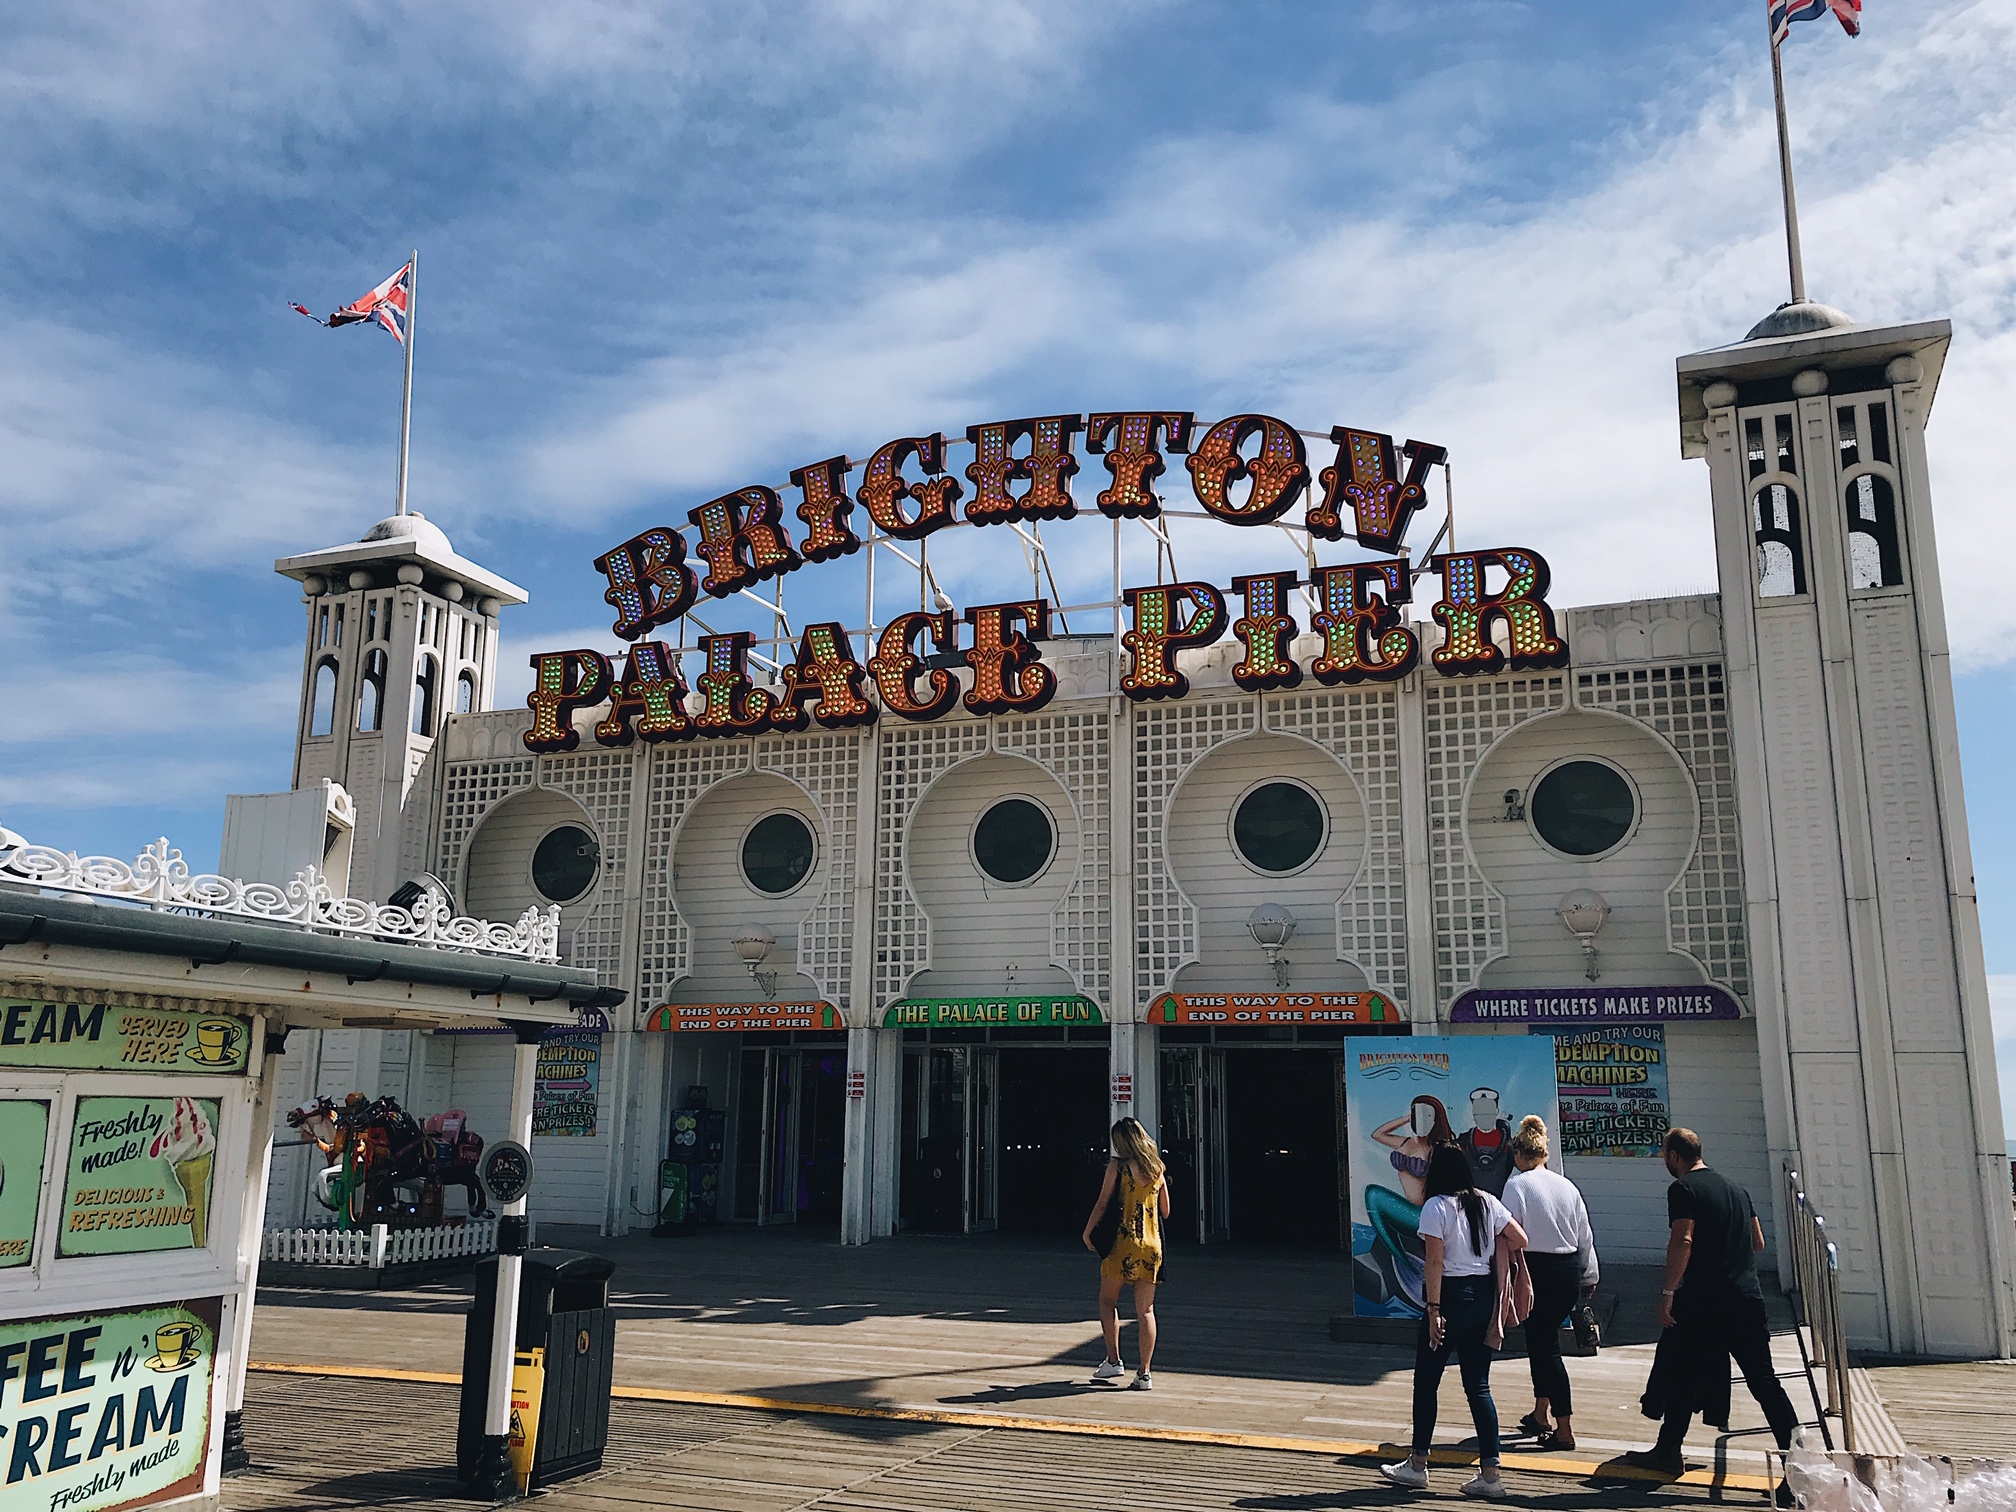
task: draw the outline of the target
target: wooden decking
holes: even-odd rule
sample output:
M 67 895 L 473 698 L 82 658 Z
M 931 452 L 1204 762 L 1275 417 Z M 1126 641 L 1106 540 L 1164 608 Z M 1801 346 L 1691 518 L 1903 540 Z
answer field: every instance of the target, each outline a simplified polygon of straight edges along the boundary
M 1865 1372 L 1905 1443 L 1918 1452 L 1961 1460 L 1979 1458 L 2016 1462 L 2016 1361 L 1869 1367 Z
M 617 1400 L 613 1405 L 610 1450 L 603 1471 L 538 1493 L 532 1505 L 544 1512 L 635 1512 L 644 1507 L 713 1512 L 788 1512 L 812 1508 L 851 1512 L 1105 1512 L 1121 1508 L 1176 1512 L 1315 1512 L 1319 1509 L 1396 1506 L 1415 1500 L 1382 1485 L 1372 1459 L 1347 1461 L 1323 1454 Z M 456 1389 L 445 1385 L 255 1373 L 248 1386 L 246 1423 L 255 1469 L 225 1482 L 224 1506 L 232 1512 L 323 1512 L 360 1507 L 464 1509 L 450 1475 Z M 1759 1492 L 1631 1483 L 1511 1472 L 1506 1477 L 1517 1504 L 1540 1509 L 1606 1509 L 1702 1503 L 1763 1506 Z M 1466 1468 L 1436 1467 L 1429 1501 L 1454 1501 Z
M 1091 1258 L 1068 1243 L 1002 1236 L 955 1239 L 909 1237 L 843 1250 L 825 1234 L 730 1230 L 693 1240 L 603 1240 L 546 1229 L 541 1239 L 606 1252 L 616 1261 L 617 1385 L 671 1391 L 706 1400 L 753 1397 L 800 1405 L 990 1421 L 1037 1420 L 1058 1425 L 1332 1445 L 1338 1452 L 1406 1437 L 1412 1357 L 1405 1349 L 1332 1343 L 1328 1317 L 1342 1305 L 1346 1271 L 1333 1255 L 1178 1249 L 1157 1306 L 1162 1332 L 1153 1394 L 1094 1387 L 1087 1378 L 1100 1353 Z M 254 1360 L 445 1372 L 459 1370 L 466 1288 L 442 1285 L 410 1293 L 363 1295 L 263 1291 L 252 1348 Z M 1637 1412 L 1653 1340 L 1651 1276 L 1619 1267 L 1605 1282 L 1623 1294 L 1612 1341 L 1598 1359 L 1572 1361 L 1580 1458 L 1593 1463 L 1650 1443 L 1655 1427 Z M 1697 1428 L 1688 1452 L 1706 1470 L 1761 1479 L 1769 1434 L 1739 1385 L 1732 1434 Z M 1517 1358 L 1499 1362 L 1493 1378 L 1502 1421 L 1509 1426 L 1531 1405 L 1526 1366 Z M 1472 1435 L 1454 1368 L 1442 1388 L 1438 1443 L 1455 1446 Z M 1781 1371 L 1797 1376 L 1800 1357 L 1789 1333 L 1778 1340 Z M 1787 1380 L 1797 1406 L 1814 1412 L 1804 1379 Z M 1135 1356 L 1131 1320 L 1122 1353 Z

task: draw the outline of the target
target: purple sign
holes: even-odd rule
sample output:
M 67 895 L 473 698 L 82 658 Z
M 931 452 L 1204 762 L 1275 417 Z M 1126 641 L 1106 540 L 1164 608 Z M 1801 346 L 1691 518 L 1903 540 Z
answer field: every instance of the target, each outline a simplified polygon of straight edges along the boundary
M 1714 986 L 1679 986 L 1564 989 L 1473 990 L 1460 996 L 1451 1008 L 1450 1021 L 1457 1023 L 1603 1024 L 1664 1021 L 1733 1020 L 1744 1017 L 1739 1003 L 1727 992 Z

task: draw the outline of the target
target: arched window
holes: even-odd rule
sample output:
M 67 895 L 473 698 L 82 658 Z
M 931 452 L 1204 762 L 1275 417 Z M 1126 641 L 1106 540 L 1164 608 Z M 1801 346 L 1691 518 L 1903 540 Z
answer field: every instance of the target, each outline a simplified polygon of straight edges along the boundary
M 1878 473 L 1866 473 L 1850 480 L 1845 489 L 1846 520 L 1850 550 L 1851 588 L 1864 590 L 1902 585 L 1903 573 L 1894 488 L 1888 478 Z M 1847 471 L 1865 461 L 1889 466 L 1891 458 L 1887 405 L 1879 401 L 1864 404 L 1852 403 L 1837 406 L 1836 422 L 1842 469 Z
M 421 656 L 416 674 L 413 692 L 411 730 L 414 734 L 431 737 L 434 732 L 437 701 L 437 664 L 431 656 Z
M 1806 589 L 1798 494 L 1786 483 L 1764 483 L 1753 492 L 1753 531 L 1757 550 L 1756 567 L 1759 598 L 1801 595 Z M 1744 420 L 1747 476 L 1754 481 L 1771 474 L 1796 476 L 1798 471 L 1792 414 L 1790 410 L 1769 416 L 1750 416 Z
M 1798 595 L 1806 591 L 1797 495 L 1785 484 L 1770 484 L 1758 490 L 1753 498 L 1753 523 L 1757 552 L 1758 597 L 1763 598 Z
M 310 731 L 310 736 L 326 736 L 333 733 L 334 713 L 336 702 L 337 668 L 334 660 L 325 659 L 318 663 L 314 676 Z
M 455 701 L 455 713 L 466 714 L 476 711 L 476 688 L 475 675 L 473 671 L 465 669 L 458 674 Z
M 1866 473 L 1850 481 L 1846 489 L 1847 524 L 1849 531 L 1851 586 L 1857 590 L 1901 586 L 1903 575 L 1893 488 L 1887 479 L 1878 474 Z
M 379 732 L 383 725 L 383 707 L 388 666 L 386 653 L 382 650 L 372 650 L 366 657 L 358 694 L 357 729 L 361 732 Z

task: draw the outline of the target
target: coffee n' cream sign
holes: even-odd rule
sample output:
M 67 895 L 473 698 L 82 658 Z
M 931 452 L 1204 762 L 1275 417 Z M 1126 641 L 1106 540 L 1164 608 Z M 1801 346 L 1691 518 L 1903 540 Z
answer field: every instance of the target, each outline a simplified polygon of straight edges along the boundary
M 252 1030 L 247 1019 L 229 1016 L 88 1004 L 0 1000 L 0 1066 L 41 1069 L 237 1075 L 246 1072 Z

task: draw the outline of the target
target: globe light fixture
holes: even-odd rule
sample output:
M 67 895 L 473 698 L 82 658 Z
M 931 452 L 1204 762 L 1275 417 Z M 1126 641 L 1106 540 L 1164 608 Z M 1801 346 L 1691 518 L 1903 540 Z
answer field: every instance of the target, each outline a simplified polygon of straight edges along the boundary
M 1591 889 L 1577 889 L 1565 895 L 1557 906 L 1556 912 L 1564 927 L 1579 943 L 1585 956 L 1585 977 L 1592 982 L 1598 980 L 1600 975 L 1595 939 L 1606 923 L 1611 911 L 1606 901 Z
M 760 967 L 767 958 L 775 943 L 775 937 L 769 929 L 759 923 L 751 923 L 738 932 L 730 942 L 747 967 L 752 981 L 762 989 L 766 998 L 774 998 L 778 973 L 761 971 Z
M 1282 951 L 1295 932 L 1296 922 L 1292 914 L 1282 905 L 1270 902 L 1259 905 L 1249 915 L 1247 926 L 1249 933 L 1265 954 L 1273 974 L 1276 987 L 1285 989 L 1289 984 L 1289 964 L 1282 958 Z

